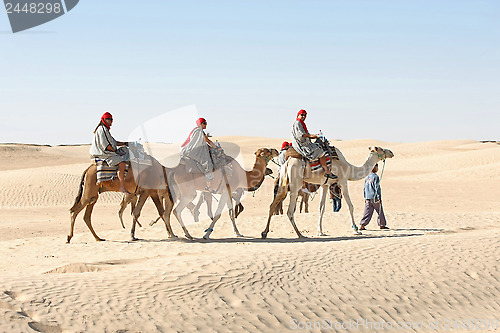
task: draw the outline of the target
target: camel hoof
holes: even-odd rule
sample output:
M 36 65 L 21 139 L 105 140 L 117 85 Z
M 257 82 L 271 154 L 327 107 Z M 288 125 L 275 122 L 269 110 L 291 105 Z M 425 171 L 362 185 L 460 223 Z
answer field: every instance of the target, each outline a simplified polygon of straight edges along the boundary
M 134 236 L 133 235 L 130 239 L 131 241 L 135 241 L 140 240 Z
M 195 238 L 190 235 L 188 234 L 187 233 L 186 238 L 190 239 L 188 240 L 192 240 Z
M 322 232 L 318 232 L 317 236 L 328 236 L 328 235 Z
M 354 233 L 354 235 L 362 235 L 362 232 L 358 230 L 356 230 L 352 233 Z
M 243 238 L 245 236 L 239 233 L 237 233 L 236 235 L 235 233 L 235 237 Z
M 262 232 L 261 235 L 262 239 L 266 239 L 267 237 L 267 233 Z
M 301 239 L 305 239 L 308 237 L 301 235 L 299 235 L 298 238 Z
M 106 240 L 102 238 L 96 238 L 96 241 L 101 242 Z
M 174 234 L 170 234 L 172 235 L 168 235 L 168 238 L 172 239 L 173 238 L 178 238 L 178 236 Z
M 71 238 L 73 237 L 67 236 L 67 239 L 66 244 L 70 244 Z

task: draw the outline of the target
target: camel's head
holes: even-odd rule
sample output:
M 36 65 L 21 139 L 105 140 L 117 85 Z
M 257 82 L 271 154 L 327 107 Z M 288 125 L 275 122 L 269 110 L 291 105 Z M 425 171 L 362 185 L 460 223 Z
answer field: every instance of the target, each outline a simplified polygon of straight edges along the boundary
M 278 156 L 279 154 L 277 150 L 273 148 L 270 149 L 266 148 L 259 148 L 255 153 L 256 157 L 260 157 L 265 159 L 266 160 L 266 164 L 273 158 Z
M 379 147 L 372 146 L 367 148 L 369 149 L 371 154 L 377 155 L 379 160 L 385 160 L 385 159 L 394 157 L 394 154 L 388 149 L 386 149 Z

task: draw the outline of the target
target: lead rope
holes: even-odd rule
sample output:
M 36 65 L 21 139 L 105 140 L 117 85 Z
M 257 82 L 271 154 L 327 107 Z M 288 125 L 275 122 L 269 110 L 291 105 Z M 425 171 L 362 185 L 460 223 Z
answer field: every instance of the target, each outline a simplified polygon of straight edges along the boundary
M 380 189 L 380 184 L 382 180 L 383 175 L 385 168 L 386 163 L 386 159 L 384 158 L 383 162 L 383 166 L 381 174 L 379 181 L 379 182 L 376 193 L 378 193 Z M 378 202 L 380 202 L 379 200 Z

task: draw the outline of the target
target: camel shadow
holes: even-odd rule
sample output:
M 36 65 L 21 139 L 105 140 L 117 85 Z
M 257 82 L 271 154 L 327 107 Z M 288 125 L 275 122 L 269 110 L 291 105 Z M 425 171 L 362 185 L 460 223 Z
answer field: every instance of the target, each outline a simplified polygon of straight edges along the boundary
M 435 228 L 396 228 L 391 230 L 396 231 L 412 231 L 431 232 L 442 232 L 446 230 L 441 228 L 440 229 L 436 228 Z M 370 230 L 373 231 L 381 231 L 383 232 L 385 230 Z
M 219 244 L 242 243 L 254 244 L 261 243 L 274 243 L 279 244 L 302 243 L 322 243 L 344 241 L 353 241 L 369 239 L 381 239 L 406 237 L 423 236 L 423 234 L 417 233 L 391 234 L 386 233 L 383 235 L 361 235 L 357 236 L 321 237 L 287 238 L 265 238 L 267 239 L 248 237 L 213 238 L 209 239 L 197 238 L 191 240 L 184 238 L 154 239 L 140 239 L 133 241 L 113 241 L 111 242 L 124 243 L 164 243 L 177 242 L 203 244 Z

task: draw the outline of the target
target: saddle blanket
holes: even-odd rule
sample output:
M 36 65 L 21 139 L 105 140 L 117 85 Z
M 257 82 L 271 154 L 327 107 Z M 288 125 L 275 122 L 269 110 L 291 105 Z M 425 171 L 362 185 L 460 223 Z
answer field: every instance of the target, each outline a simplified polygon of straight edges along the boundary
M 309 164 L 312 172 L 315 172 L 319 170 L 322 170 L 322 167 L 320 163 L 319 159 L 312 161 L 308 161 Z M 330 156 L 326 156 L 326 161 L 328 168 L 331 168 L 332 160 Z
M 97 157 L 93 159 L 93 163 L 97 166 L 97 184 L 102 183 L 100 182 L 111 181 L 118 177 L 117 176 L 118 166 L 114 167 L 109 166 L 106 162 L 106 161 Z M 126 176 L 129 165 L 127 162 L 125 172 L 125 176 Z

